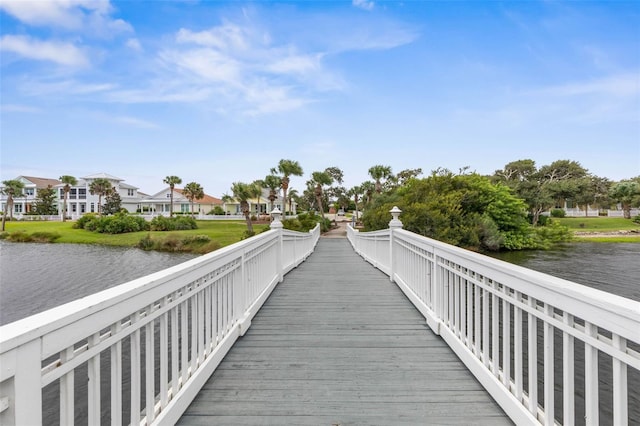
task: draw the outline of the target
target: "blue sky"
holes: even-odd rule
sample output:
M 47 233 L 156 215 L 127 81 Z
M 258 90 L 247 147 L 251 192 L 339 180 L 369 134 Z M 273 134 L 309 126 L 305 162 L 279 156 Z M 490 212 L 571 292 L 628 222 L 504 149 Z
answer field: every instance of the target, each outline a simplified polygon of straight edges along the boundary
M 502 2 L 368 1 L 274 2 L 45 0 L 0 2 L 1 146 L 0 168 L 2 180 L 24 175 L 56 178 L 66 173 L 78 177 L 101 172 L 117 175 L 149 194 L 165 188 L 162 179 L 169 174 L 200 183 L 208 194 L 220 197 L 234 182 L 263 178 L 282 157 L 299 161 L 306 175 L 291 182 L 300 191 L 311 173 L 334 165 L 345 171 L 345 186 L 350 187 L 368 179 L 367 169 L 376 164 L 390 165 L 394 172 L 419 167 L 426 173 L 441 166 L 456 171 L 464 166 L 486 175 L 514 160 L 531 158 L 540 166 L 562 159 L 576 160 L 596 175 L 618 180 L 640 175 L 640 3 L 633 1 L 522 1 Z

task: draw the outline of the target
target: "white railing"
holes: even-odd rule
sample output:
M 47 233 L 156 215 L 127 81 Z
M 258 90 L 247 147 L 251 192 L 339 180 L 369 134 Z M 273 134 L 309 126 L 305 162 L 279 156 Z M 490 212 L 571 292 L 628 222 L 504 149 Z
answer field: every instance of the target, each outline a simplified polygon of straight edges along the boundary
M 390 276 L 425 317 L 430 328 L 442 337 L 516 424 L 601 424 L 626 425 L 637 421 L 640 414 L 640 302 L 624 298 L 452 246 L 397 228 L 371 233 L 360 233 L 348 227 L 348 237 L 357 252 Z
M 320 232 L 318 226 L 308 233 L 296 233 L 276 228 L 254 237 L 167 269 L 7 325 L 0 328 L 0 425 L 39 425 L 46 423 L 72 424 L 76 422 L 92 425 L 105 424 L 174 424 L 184 411 L 236 340 L 245 333 L 253 317 L 285 273 L 301 262 L 313 251 Z

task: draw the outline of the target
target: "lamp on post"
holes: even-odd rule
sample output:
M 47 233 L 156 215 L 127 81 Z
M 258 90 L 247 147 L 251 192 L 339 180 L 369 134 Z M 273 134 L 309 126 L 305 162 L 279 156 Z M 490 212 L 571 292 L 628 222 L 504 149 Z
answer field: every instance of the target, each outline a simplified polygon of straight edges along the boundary
M 283 225 L 281 221 L 282 216 L 282 212 L 277 208 L 279 207 L 275 207 L 270 213 L 270 214 L 272 218 L 272 222 L 270 226 L 271 229 L 279 228 L 283 228 Z
M 403 224 L 402 223 L 399 219 L 399 217 L 402 212 L 397 206 L 395 206 L 389 211 L 392 215 L 392 219 L 389 223 L 389 227 L 392 228 L 402 228 Z

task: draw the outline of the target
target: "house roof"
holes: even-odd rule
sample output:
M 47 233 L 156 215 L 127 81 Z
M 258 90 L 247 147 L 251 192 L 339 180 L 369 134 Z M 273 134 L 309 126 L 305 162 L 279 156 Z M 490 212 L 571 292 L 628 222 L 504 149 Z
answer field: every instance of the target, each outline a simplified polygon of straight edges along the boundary
M 50 185 L 53 187 L 62 183 L 58 180 L 56 179 L 36 177 L 26 176 L 19 176 L 24 179 L 25 179 L 34 184 L 36 188 L 46 188 Z
M 90 179 L 95 179 L 102 178 L 110 180 L 121 181 L 125 180 L 124 179 L 105 173 L 99 173 L 91 175 L 87 176 L 81 178 L 85 180 Z
M 222 200 L 212 196 L 205 194 L 203 199 L 198 200 L 194 200 L 194 203 L 207 204 L 223 204 Z M 184 197 L 183 190 L 178 188 L 174 188 L 174 192 L 178 193 Z

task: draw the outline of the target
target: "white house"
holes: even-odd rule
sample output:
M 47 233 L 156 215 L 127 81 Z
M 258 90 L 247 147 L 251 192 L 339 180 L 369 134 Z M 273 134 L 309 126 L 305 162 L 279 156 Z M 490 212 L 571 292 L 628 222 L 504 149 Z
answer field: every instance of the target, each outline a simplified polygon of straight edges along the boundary
M 194 212 L 191 212 L 191 202 L 183 193 L 183 189 L 173 187 L 173 213 L 186 213 L 207 214 L 213 210 L 216 206 L 222 207 L 223 202 L 218 198 L 205 194 L 203 199 L 198 200 L 194 200 L 193 207 Z M 142 206 L 142 211 L 146 213 L 168 215 L 171 210 L 171 191 L 169 186 L 167 188 L 151 196 L 146 197 L 139 202 Z
M 20 181 L 24 187 L 22 195 L 17 195 L 13 197 L 13 216 L 19 216 L 31 212 L 33 204 L 36 200 L 37 190 L 49 187 L 55 188 L 61 183 L 59 180 L 55 179 L 27 176 L 19 176 L 14 179 Z M 4 212 L 6 208 L 7 196 L 3 194 L 0 197 L 0 211 Z
M 249 204 L 249 209 L 251 214 L 260 215 L 264 215 L 269 214 L 270 211 L 277 207 L 282 212 L 284 212 L 284 208 L 283 197 L 278 193 L 272 207 L 269 197 L 271 189 L 263 188 L 260 198 L 254 198 L 247 200 Z M 227 214 L 234 214 L 241 215 L 242 213 L 240 206 L 240 202 L 236 200 L 224 202 L 223 208 Z M 287 202 L 287 212 L 292 211 L 294 215 L 296 212 L 297 204 L 292 201 L 291 210 L 289 209 L 289 205 Z
M 78 183 L 70 188 L 67 200 L 67 214 L 72 217 L 76 217 L 85 213 L 94 212 L 98 211 L 98 203 L 99 199 L 98 195 L 92 195 L 89 188 L 92 182 L 99 178 L 108 180 L 120 196 L 122 201 L 121 207 L 132 213 L 140 209 L 142 199 L 146 194 L 139 193 L 137 187 L 124 183 L 124 180 L 115 176 L 104 173 L 99 173 L 79 178 Z M 62 212 L 62 205 L 64 201 L 64 184 L 60 183 L 55 187 L 58 189 L 59 207 L 59 211 Z M 102 203 L 104 203 L 104 197 L 102 197 Z

